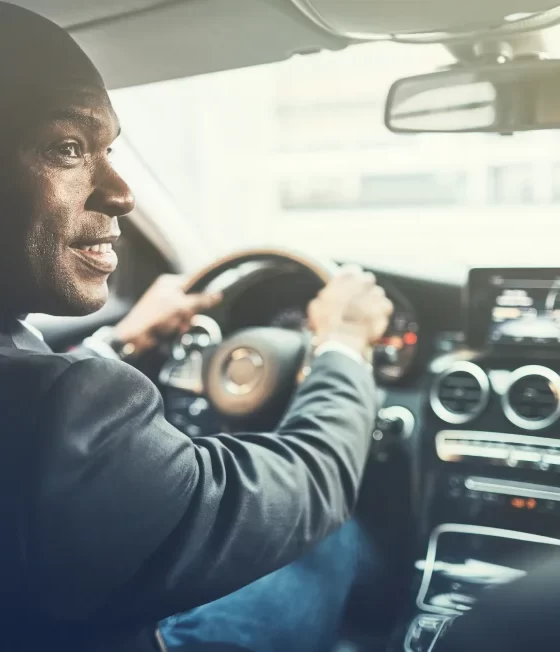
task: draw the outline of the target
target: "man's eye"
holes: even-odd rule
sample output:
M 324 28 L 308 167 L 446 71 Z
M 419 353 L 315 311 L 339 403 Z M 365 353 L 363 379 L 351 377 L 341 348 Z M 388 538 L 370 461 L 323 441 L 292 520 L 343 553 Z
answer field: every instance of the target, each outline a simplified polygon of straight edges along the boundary
M 55 149 L 56 153 L 66 158 L 70 158 L 75 159 L 80 158 L 82 154 L 80 146 L 77 142 L 65 142 L 58 145 Z

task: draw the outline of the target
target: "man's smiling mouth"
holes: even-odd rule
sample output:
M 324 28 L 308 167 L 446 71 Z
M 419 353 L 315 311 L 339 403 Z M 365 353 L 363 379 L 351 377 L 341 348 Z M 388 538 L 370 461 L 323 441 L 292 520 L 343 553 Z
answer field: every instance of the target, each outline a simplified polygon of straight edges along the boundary
M 118 263 L 118 258 L 113 248 L 113 244 L 117 239 L 118 235 L 109 237 L 101 238 L 78 242 L 70 247 L 76 256 L 90 269 L 104 275 L 110 274 L 115 271 Z
M 82 245 L 75 247 L 81 251 L 86 251 L 94 253 L 102 253 L 104 254 L 113 251 L 113 244 L 109 242 L 104 243 L 91 245 Z

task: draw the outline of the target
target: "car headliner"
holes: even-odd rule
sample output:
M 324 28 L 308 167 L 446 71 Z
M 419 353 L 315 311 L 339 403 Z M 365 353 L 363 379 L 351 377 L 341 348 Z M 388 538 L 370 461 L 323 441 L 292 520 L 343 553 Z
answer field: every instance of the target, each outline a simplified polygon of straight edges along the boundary
M 480 24 L 489 24 L 511 13 L 545 10 L 559 4 L 560 0 L 427 0 L 419 3 L 408 0 L 85 0 L 17 0 L 16 4 L 38 11 L 69 29 L 99 67 L 109 87 L 115 88 L 283 60 L 297 54 L 326 49 L 336 50 L 355 42 L 351 37 L 341 35 L 357 24 L 363 25 L 372 34 L 433 30 L 472 25 L 474 15 Z M 300 5 L 310 4 L 322 12 L 337 33 L 320 26 L 296 7 Z

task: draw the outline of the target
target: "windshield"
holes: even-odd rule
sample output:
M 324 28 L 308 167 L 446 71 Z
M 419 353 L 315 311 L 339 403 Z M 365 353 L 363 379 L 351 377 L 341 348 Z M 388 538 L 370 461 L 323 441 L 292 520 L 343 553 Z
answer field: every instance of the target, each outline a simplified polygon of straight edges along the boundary
M 282 245 L 342 260 L 354 260 L 416 274 L 429 274 L 485 264 L 504 265 L 560 264 L 556 241 L 560 233 L 560 136 L 558 132 L 534 132 L 508 137 L 484 134 L 394 135 L 383 124 L 384 101 L 390 84 L 400 77 L 433 70 L 452 61 L 442 46 L 409 46 L 398 44 L 365 44 L 339 51 L 300 56 L 285 62 L 114 91 L 112 97 L 127 140 L 172 197 L 186 219 L 192 221 L 216 254 L 254 245 Z

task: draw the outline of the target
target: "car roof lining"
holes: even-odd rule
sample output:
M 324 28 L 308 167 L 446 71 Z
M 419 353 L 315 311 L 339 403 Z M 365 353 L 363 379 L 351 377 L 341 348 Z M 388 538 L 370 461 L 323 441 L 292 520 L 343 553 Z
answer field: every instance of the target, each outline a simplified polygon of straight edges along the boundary
M 292 0 L 303 12 L 330 31 L 340 35 L 360 34 L 366 37 L 374 38 L 380 35 L 404 35 L 412 33 L 447 32 L 481 29 L 503 25 L 506 16 L 549 11 L 560 5 L 560 0 L 427 0 L 413 2 L 409 0 Z
M 63 27 L 70 29 L 98 21 L 105 21 L 152 9 L 168 4 L 169 0 L 17 0 L 12 3 L 43 14 Z M 170 0 L 176 2 L 181 0 Z
M 109 88 L 117 88 L 279 61 L 300 53 L 344 47 L 352 41 L 329 34 L 311 22 L 288 0 L 94 0 L 20 0 L 15 3 L 37 11 L 66 27 L 98 66 Z
M 16 4 L 35 10 L 54 20 L 70 31 L 98 66 L 109 88 L 117 88 L 285 60 L 295 54 L 343 48 L 357 41 L 349 34 L 356 25 L 366 26 L 372 34 L 414 30 L 439 29 L 456 14 L 463 20 L 487 6 L 492 8 L 492 15 L 505 14 L 510 10 L 537 11 L 558 4 L 560 0 L 430 0 L 421 3 L 407 0 L 16 0 Z M 338 27 L 337 34 L 314 21 L 295 5 L 310 2 L 327 15 L 329 25 Z

